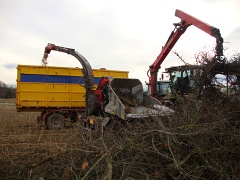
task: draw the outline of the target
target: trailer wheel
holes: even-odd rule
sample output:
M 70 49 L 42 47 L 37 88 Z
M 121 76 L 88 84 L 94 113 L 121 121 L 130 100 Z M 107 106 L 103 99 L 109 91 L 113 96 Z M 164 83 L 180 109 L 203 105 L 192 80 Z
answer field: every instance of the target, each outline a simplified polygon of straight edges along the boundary
M 64 118 L 61 114 L 57 113 L 54 113 L 50 115 L 47 119 L 47 120 L 46 124 L 48 129 L 62 129 L 64 126 L 65 122 Z

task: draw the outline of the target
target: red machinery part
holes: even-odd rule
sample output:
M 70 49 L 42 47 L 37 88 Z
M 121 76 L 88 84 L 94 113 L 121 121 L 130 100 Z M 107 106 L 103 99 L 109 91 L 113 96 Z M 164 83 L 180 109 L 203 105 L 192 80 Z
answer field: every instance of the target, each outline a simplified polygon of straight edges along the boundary
M 179 17 L 182 21 L 179 23 L 174 23 L 175 28 L 174 29 L 171 33 L 165 45 L 162 49 L 160 53 L 157 57 L 153 64 L 149 66 L 150 77 L 148 73 L 150 88 L 151 86 L 151 96 L 156 97 L 157 93 L 157 82 L 158 70 L 159 70 L 162 63 L 173 47 L 181 36 L 186 30 L 190 25 L 193 25 L 212 36 L 216 38 L 216 56 L 221 57 L 219 56 L 223 56 L 223 39 L 221 36 L 219 29 L 215 28 L 214 26 L 210 26 L 210 25 L 192 16 L 182 11 L 177 9 L 175 13 L 175 16 Z

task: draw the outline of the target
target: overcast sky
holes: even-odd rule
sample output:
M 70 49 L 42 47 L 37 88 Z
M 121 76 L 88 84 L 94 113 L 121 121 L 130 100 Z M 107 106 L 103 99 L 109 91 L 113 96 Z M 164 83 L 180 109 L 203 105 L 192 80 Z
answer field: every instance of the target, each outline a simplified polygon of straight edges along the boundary
M 179 18 L 175 17 L 175 10 L 179 9 L 219 29 L 225 42 L 224 47 L 229 49 L 224 53 L 227 57 L 236 52 L 240 52 L 240 10 L 240 0 L 170 0 L 166 1 L 160 0 L 122 0 L 120 1 L 112 0 L 23 0 L 0 0 L 0 21 L 1 25 L 0 32 L 0 80 L 6 83 L 16 83 L 17 73 L 16 68 L 18 64 L 27 65 L 41 65 L 41 61 L 44 49 L 47 43 L 52 43 L 57 45 L 76 49 L 81 54 L 88 60 L 93 68 L 103 68 L 115 70 L 124 70 L 129 71 L 129 78 L 139 78 L 143 83 L 148 80 L 147 71 L 160 52 L 174 27 L 173 23 L 181 22 Z M 191 25 L 173 48 L 173 50 L 177 52 L 189 63 L 195 63 L 194 54 L 207 47 L 211 47 L 215 44 L 215 39 L 202 31 Z M 60 52 L 52 51 L 48 59 L 49 66 L 82 67 L 74 57 Z M 184 64 L 171 52 L 163 63 L 161 70 L 164 71 L 165 67 Z

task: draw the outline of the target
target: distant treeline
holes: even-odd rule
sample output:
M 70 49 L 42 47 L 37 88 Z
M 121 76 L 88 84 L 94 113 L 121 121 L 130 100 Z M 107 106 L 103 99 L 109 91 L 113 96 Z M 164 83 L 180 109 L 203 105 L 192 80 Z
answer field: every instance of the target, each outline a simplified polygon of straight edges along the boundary
M 1 80 L 0 83 L 0 98 L 15 98 L 16 96 L 16 88 L 14 87 L 9 86 L 3 82 Z

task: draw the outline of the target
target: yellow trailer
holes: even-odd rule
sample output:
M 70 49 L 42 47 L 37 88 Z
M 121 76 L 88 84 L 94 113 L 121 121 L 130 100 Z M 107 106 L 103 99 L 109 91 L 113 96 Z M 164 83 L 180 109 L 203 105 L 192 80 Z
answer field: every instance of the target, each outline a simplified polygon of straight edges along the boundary
M 53 109 L 60 109 L 83 108 L 85 105 L 85 95 L 84 80 L 81 68 L 71 68 L 65 67 L 45 66 L 21 65 L 18 65 L 17 70 L 17 79 L 16 102 L 16 107 L 18 111 L 43 111 Z M 99 69 L 93 69 L 94 79 L 94 88 L 96 88 L 102 77 L 124 78 L 128 78 L 128 71 L 108 70 L 103 68 Z

